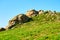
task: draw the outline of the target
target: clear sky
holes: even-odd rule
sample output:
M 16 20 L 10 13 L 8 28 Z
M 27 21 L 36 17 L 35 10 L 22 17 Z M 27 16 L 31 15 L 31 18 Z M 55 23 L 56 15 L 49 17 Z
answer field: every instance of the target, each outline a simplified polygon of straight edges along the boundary
M 8 21 L 16 15 L 20 13 L 26 13 L 27 10 L 32 9 L 41 10 L 39 9 L 46 10 L 53 10 L 60 11 L 60 0 L 0 0 L 0 27 L 5 27 L 8 23 Z

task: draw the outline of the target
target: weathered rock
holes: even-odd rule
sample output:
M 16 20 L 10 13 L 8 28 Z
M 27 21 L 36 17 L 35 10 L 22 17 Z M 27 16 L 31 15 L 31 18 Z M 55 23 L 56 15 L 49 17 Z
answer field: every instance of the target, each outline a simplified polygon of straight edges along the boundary
M 28 21 L 29 20 L 29 16 L 28 18 L 27 16 L 23 14 L 19 14 L 18 17 L 18 22 L 20 23 L 24 23 Z
M 4 28 L 0 28 L 0 31 L 4 31 L 6 29 Z
M 33 9 L 28 11 L 27 11 L 26 15 L 29 17 L 36 16 L 38 13 L 39 12 Z
M 9 22 L 7 26 L 5 28 L 6 30 L 10 29 L 15 25 L 16 21 L 12 20 L 9 20 Z
M 38 10 L 39 14 L 43 14 L 44 12 L 44 10 L 39 10 L 39 12 Z
M 13 26 L 17 23 L 21 24 L 27 22 L 29 20 L 29 16 L 28 18 L 27 16 L 23 14 L 18 14 L 20 15 L 15 16 L 13 19 L 9 20 L 8 26 L 6 26 L 6 28 L 7 30 L 13 28 Z
M 43 11 L 45 10 L 41 10 L 37 11 L 33 9 L 26 12 L 28 13 L 25 14 L 19 14 L 10 20 L 9 19 L 8 25 L 4 28 L 0 28 L 0 31 L 2 31 L 14 28 L 14 27 L 17 23 L 21 24 L 27 22 L 31 19 L 33 19 L 30 17 L 37 16 L 39 14 L 43 14 L 44 16 L 44 13 L 47 17 L 48 18 L 50 16 L 57 16 L 56 13 L 56 11 L 52 12 L 51 10 Z M 52 19 L 54 19 L 53 17 Z M 59 18 L 58 17 L 58 19 L 59 19 Z M 44 18 L 44 20 L 45 20 L 45 19 Z

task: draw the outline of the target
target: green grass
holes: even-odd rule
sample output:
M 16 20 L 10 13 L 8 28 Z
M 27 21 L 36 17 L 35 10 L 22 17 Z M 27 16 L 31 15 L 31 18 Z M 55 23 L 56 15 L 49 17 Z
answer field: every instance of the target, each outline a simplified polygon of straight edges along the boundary
M 0 40 L 60 40 L 60 21 L 57 19 L 59 16 L 60 15 L 56 16 L 52 16 L 48 14 L 49 15 L 44 14 L 40 14 L 42 15 L 39 15 L 31 18 L 34 20 L 23 24 L 22 25 L 18 24 L 15 26 L 13 27 L 17 27 L 16 28 L 5 31 L 0 32 Z M 52 20 L 52 18 L 53 18 L 53 19 Z

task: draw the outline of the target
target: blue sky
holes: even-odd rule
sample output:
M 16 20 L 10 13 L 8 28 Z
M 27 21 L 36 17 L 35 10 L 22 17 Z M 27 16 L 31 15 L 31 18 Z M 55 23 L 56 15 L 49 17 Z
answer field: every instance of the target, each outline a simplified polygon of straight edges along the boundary
M 27 10 L 32 9 L 41 10 L 39 9 L 46 10 L 53 10 L 60 11 L 60 0 L 0 0 L 0 27 L 5 27 L 8 23 L 8 21 L 16 15 L 22 13 L 26 13 Z

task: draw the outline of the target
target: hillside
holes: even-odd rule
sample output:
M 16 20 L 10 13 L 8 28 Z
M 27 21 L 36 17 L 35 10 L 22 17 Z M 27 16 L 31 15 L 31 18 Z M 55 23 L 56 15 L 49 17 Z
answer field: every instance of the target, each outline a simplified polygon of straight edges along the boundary
M 21 25 L 17 23 L 14 27 L 15 27 L 15 28 L 4 31 L 0 32 L 0 40 L 60 40 L 60 15 L 58 11 L 56 14 L 52 14 L 46 13 L 35 16 L 31 17 L 32 19 L 28 22 L 21 24 Z

